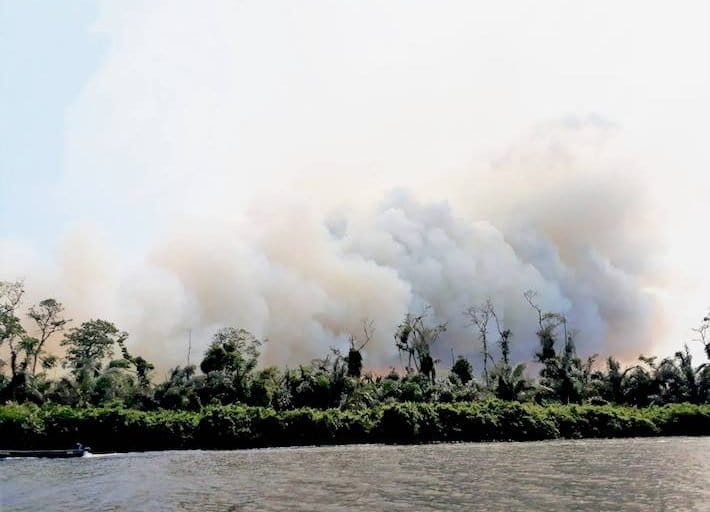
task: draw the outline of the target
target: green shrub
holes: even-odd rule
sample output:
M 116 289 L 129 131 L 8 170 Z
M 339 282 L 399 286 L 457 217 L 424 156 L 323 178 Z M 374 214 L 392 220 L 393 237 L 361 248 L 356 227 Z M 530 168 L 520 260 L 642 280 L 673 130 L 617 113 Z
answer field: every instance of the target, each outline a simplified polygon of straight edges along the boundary
M 268 408 L 237 405 L 207 407 L 198 412 L 159 410 L 146 412 L 121 408 L 73 408 L 65 406 L 0 405 L 0 449 L 61 448 L 80 442 L 98 451 L 121 451 L 195 448 L 218 449 L 318 444 L 339 444 L 368 442 L 417 443 L 444 441 L 472 441 L 535 440 L 561 438 L 622 437 L 660 435 L 710 435 L 710 405 L 678 404 L 640 409 L 627 407 L 583 405 L 541 405 L 491 400 L 480 402 L 428 403 L 405 402 L 360 409 L 301 409 L 278 411 Z

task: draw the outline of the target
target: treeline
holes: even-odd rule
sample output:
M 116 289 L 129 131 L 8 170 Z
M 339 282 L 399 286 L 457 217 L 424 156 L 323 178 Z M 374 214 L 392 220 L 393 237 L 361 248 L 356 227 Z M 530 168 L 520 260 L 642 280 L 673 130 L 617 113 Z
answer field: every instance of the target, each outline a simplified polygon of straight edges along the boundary
M 333 409 L 321 410 L 308 408 L 279 411 L 273 409 L 238 405 L 205 407 L 200 411 L 141 411 L 116 408 L 75 408 L 64 406 L 0 405 L 0 448 L 13 449 L 71 446 L 79 439 L 97 452 L 179 449 L 227 449 L 278 446 L 366 443 L 417 443 L 467 441 L 491 441 L 629 437 L 664 435 L 710 435 L 710 405 L 674 404 L 659 407 L 639 408 L 609 406 L 518 403 L 498 400 L 486 400 L 479 402 L 457 403 L 398 403 L 354 410 Z
M 519 402 L 604 405 L 609 404 L 644 407 L 676 403 L 710 404 L 710 363 L 695 364 L 687 346 L 669 358 L 641 357 L 637 363 L 624 367 L 612 357 L 597 365 L 596 356 L 582 358 L 576 354 L 574 331 L 563 314 L 543 310 L 532 291 L 523 295 L 537 324 L 538 349 L 532 356 L 540 370 L 537 380 L 529 376 L 525 365 L 510 361 L 514 333 L 507 327 L 490 300 L 468 309 L 464 314 L 473 331 L 472 344 L 481 351 L 482 371 L 477 377 L 469 360 L 459 356 L 445 372 L 441 372 L 442 363 L 434 358 L 432 348 L 448 326 L 432 323 L 426 313 L 406 315 L 394 334 L 394 344 L 405 362 L 402 370 L 380 376 L 364 371 L 364 351 L 373 336 L 374 324 L 363 321 L 362 332 L 352 335 L 347 353 L 333 349 L 324 357 L 293 368 L 258 367 L 261 341 L 244 329 L 227 328 L 217 331 L 198 366 L 174 367 L 164 381 L 155 380 L 153 364 L 127 350 L 128 334 L 106 320 L 89 320 L 73 327 L 60 302 L 50 298 L 28 308 L 25 316 L 20 313 L 24 291 L 22 282 L 0 282 L 0 366 L 0 403 L 61 405 L 73 408 L 120 407 L 142 411 L 179 410 L 200 412 L 207 407 L 235 405 L 270 408 L 275 414 L 307 408 L 361 413 L 397 403 L 443 404 L 480 402 L 493 399 Z M 696 331 L 709 359 L 710 341 L 706 337 L 710 324 L 707 316 Z M 59 339 L 64 352 L 62 358 L 45 350 L 49 339 Z M 60 378 L 51 379 L 48 372 L 59 365 L 66 371 Z

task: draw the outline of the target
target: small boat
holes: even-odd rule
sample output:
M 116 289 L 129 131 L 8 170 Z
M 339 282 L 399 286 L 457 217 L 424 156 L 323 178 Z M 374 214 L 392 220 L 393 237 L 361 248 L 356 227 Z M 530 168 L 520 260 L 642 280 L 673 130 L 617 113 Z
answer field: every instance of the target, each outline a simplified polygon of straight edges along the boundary
M 87 447 L 79 446 L 75 448 L 63 450 L 0 450 L 0 459 L 6 458 L 23 457 L 59 458 L 64 458 L 81 457 L 91 450 Z

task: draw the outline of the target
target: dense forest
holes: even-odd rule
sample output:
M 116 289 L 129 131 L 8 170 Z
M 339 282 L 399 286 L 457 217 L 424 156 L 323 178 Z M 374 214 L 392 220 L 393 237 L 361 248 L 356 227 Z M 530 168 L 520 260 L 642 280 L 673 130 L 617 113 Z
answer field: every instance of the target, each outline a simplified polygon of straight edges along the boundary
M 680 420 L 667 411 L 695 418 L 681 432 L 710 434 L 710 401 L 710 363 L 695 364 L 687 345 L 668 358 L 640 356 L 638 362 L 625 367 L 612 356 L 602 363 L 594 356 L 580 358 L 575 349 L 575 332 L 561 313 L 544 311 L 531 291 L 523 295 L 537 324 L 538 349 L 532 355 L 539 377 L 531 378 L 525 364 L 510 361 L 513 333 L 505 325 L 490 300 L 463 312 L 472 329 L 472 342 L 481 355 L 481 373 L 475 376 L 472 364 L 460 355 L 445 372 L 431 350 L 447 326 L 431 322 L 426 312 L 406 315 L 392 338 L 404 367 L 379 376 L 365 370 L 364 354 L 376 326 L 363 320 L 361 332 L 352 334 L 347 354 L 333 348 L 324 357 L 292 368 L 259 367 L 261 341 L 244 329 L 232 327 L 216 331 L 198 366 L 174 367 L 163 382 L 154 379 L 154 365 L 127 349 L 128 334 L 104 319 L 89 320 L 72 327 L 61 303 L 51 297 L 27 308 L 22 316 L 23 282 L 0 282 L 0 405 L 0 432 L 15 445 L 42 444 L 49 421 L 57 430 L 56 419 L 101 423 L 120 415 L 122 424 L 132 417 L 156 446 L 163 446 L 149 434 L 153 424 L 167 422 L 194 441 L 197 425 L 212 432 L 208 438 L 219 446 L 219 429 L 234 433 L 235 424 L 247 422 L 252 436 L 248 445 L 273 444 L 251 439 L 274 431 L 273 422 L 295 425 L 301 417 L 303 427 L 318 433 L 317 418 L 349 426 L 344 440 L 464 439 L 543 438 L 582 435 L 637 435 L 676 432 Z M 710 360 L 710 317 L 705 317 L 695 333 Z M 484 422 L 468 433 L 459 424 L 481 416 L 483 410 L 493 418 L 487 427 Z M 333 436 L 294 432 L 290 444 L 301 438 L 335 442 Z M 48 340 L 59 339 L 64 355 L 48 353 Z M 594 427 L 587 415 L 607 417 L 607 422 Z M 190 445 L 179 434 L 169 446 Z M 62 367 L 64 376 L 50 379 L 50 370 Z M 562 418 L 580 418 L 584 426 L 564 422 Z M 78 430 L 63 428 L 64 435 L 77 435 Z M 615 427 L 607 423 L 614 418 L 622 422 Z M 433 413 L 437 421 L 425 419 Z

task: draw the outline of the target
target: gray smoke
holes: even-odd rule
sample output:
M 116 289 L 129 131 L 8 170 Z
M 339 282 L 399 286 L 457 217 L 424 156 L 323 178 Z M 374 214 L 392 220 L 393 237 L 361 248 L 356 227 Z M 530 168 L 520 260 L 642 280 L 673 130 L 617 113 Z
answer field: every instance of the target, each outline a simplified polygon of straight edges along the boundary
M 535 347 L 535 320 L 521 293 L 534 288 L 544 308 L 566 314 L 578 333 L 579 352 L 613 353 L 628 360 L 666 340 L 672 322 L 675 336 L 692 323 L 706 278 L 690 290 L 704 259 L 691 251 L 694 233 L 687 212 L 705 213 L 707 184 L 697 188 L 695 210 L 683 208 L 688 192 L 675 175 L 683 169 L 704 169 L 707 86 L 694 78 L 703 46 L 681 38 L 659 40 L 657 31 L 682 14 L 655 7 L 642 22 L 631 8 L 610 19 L 606 7 L 596 5 L 582 18 L 572 5 L 537 6 L 524 14 L 501 3 L 482 7 L 469 2 L 310 2 L 298 4 L 218 0 L 209 2 L 102 2 L 92 33 L 105 49 L 97 69 L 65 111 L 63 173 L 54 191 L 63 223 L 70 223 L 58 243 L 0 239 L 0 279 L 26 278 L 29 302 L 56 295 L 77 322 L 92 317 L 107 317 L 131 333 L 130 348 L 166 367 L 185 362 L 189 329 L 198 355 L 218 327 L 235 324 L 267 339 L 265 363 L 292 364 L 325 354 L 330 345 L 343 346 L 365 317 L 374 320 L 377 330 L 365 358 L 368 366 L 385 367 L 398 361 L 391 335 L 406 312 L 430 307 L 431 321 L 449 321 L 449 329 L 436 346 L 437 356 L 448 361 L 450 350 L 468 355 L 478 351 L 461 311 L 490 297 L 513 333 L 513 357 L 528 361 Z M 582 109 L 616 117 L 621 127 L 593 115 L 536 123 Z M 689 109 L 657 100 L 687 89 Z M 668 252 L 668 234 L 679 242 Z M 599 28 L 605 30 L 605 45 L 599 45 Z
M 540 303 L 549 310 L 566 314 L 577 333 L 580 352 L 612 353 L 629 359 L 648 349 L 657 321 L 655 296 L 647 292 L 646 254 L 651 246 L 640 219 L 649 211 L 634 179 L 620 180 L 620 162 L 601 157 L 608 132 L 592 120 L 572 128 L 563 123 L 542 128 L 482 171 L 454 178 L 451 191 L 458 204 L 420 199 L 415 191 L 397 188 L 375 203 L 324 211 L 303 201 L 261 204 L 239 221 L 188 223 L 174 226 L 142 256 L 116 262 L 118 251 L 90 229 L 78 229 L 66 238 L 56 266 L 3 262 L 4 277 L 26 277 L 33 298 L 50 293 L 65 301 L 74 319 L 105 316 L 131 333 L 131 349 L 159 362 L 162 368 L 186 362 L 188 330 L 192 330 L 194 354 L 200 354 L 217 328 L 237 324 L 266 339 L 265 363 L 296 364 L 324 354 L 330 346 L 344 347 L 349 333 L 357 334 L 363 318 L 374 320 L 377 329 L 366 355 L 368 365 L 381 368 L 398 362 L 392 335 L 406 311 L 419 312 L 430 305 L 431 322 L 448 321 L 449 329 L 436 346 L 438 356 L 447 361 L 451 350 L 471 356 L 479 350 L 461 312 L 491 297 L 504 323 L 514 330 L 513 358 L 529 361 L 535 347 L 535 317 L 521 295 L 527 289 L 537 290 Z M 592 133 L 602 138 L 590 149 L 586 138 Z

